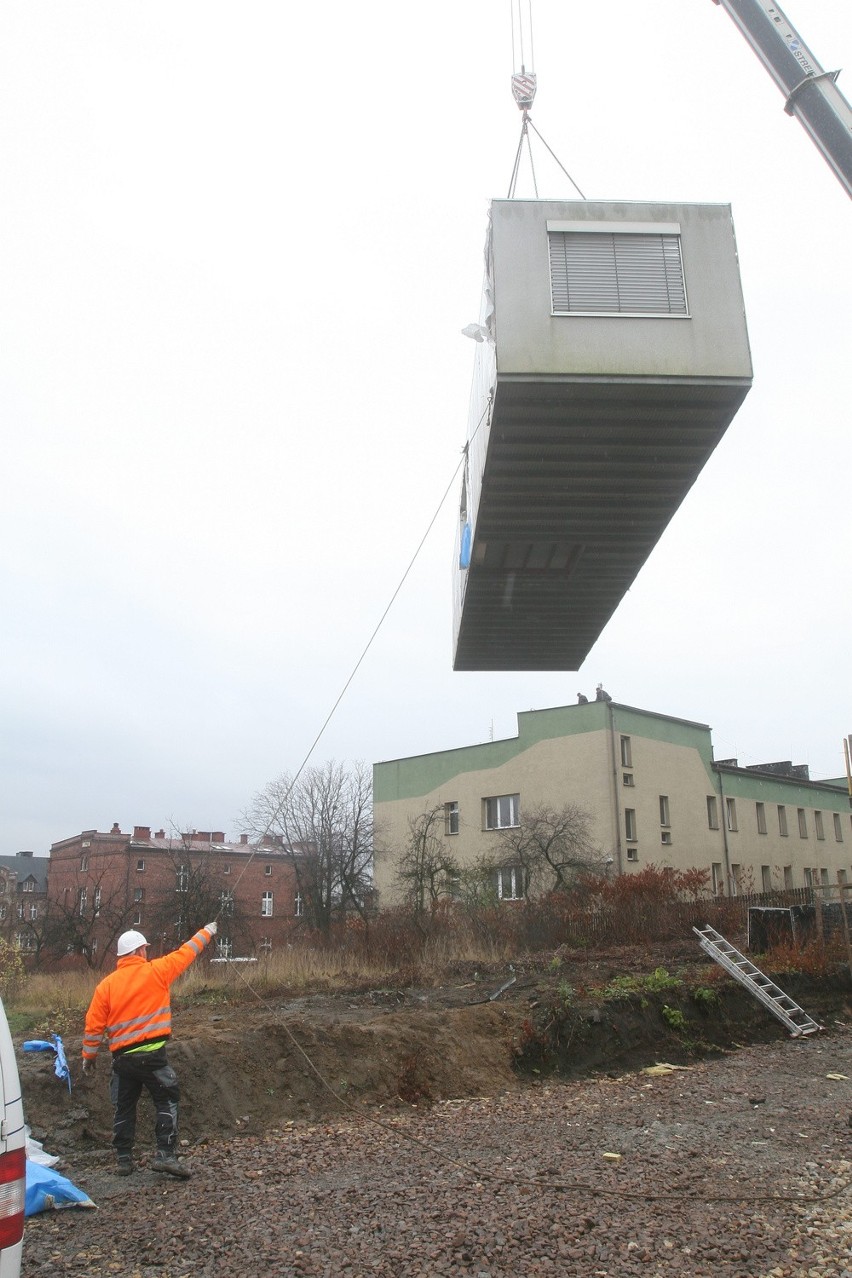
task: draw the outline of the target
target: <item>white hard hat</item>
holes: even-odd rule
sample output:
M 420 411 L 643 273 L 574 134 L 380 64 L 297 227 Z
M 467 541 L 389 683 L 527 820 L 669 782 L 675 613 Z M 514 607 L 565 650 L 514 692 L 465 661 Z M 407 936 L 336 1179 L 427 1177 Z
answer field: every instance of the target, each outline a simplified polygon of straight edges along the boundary
M 147 940 L 141 932 L 134 930 L 125 931 L 118 939 L 117 946 L 117 956 L 121 957 L 131 953 L 140 947 L 148 944 Z

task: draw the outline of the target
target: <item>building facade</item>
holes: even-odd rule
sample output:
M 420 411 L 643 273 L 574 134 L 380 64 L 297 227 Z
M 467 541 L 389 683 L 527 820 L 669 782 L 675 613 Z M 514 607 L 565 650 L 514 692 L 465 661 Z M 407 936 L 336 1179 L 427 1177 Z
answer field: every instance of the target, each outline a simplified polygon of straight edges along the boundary
M 383 854 L 376 859 L 375 882 L 382 907 L 400 902 L 397 867 L 411 835 L 409 821 L 438 808 L 443 814 L 443 835 L 448 853 L 463 867 L 496 853 L 503 832 L 519 825 L 524 811 L 575 804 L 589 814 L 592 839 L 615 873 L 631 873 L 650 865 L 705 870 L 713 894 L 738 894 L 837 882 L 837 876 L 852 880 L 852 819 L 846 783 L 810 780 L 807 767 L 784 762 L 741 768 L 736 760 L 715 761 L 709 726 L 612 702 L 597 702 L 519 713 L 517 737 L 374 764 L 374 813 Z M 522 894 L 520 879 L 508 865 L 498 875 L 498 895 L 511 897 Z
M 152 957 L 172 950 L 205 923 L 216 917 L 219 924 L 215 955 L 222 958 L 255 957 L 270 953 L 284 942 L 302 914 L 303 903 L 297 890 L 294 856 L 301 853 L 272 838 L 252 846 L 244 834 L 237 843 L 226 841 L 223 831 L 195 831 L 170 837 L 147 826 L 135 826 L 132 834 L 123 832 L 116 823 L 108 833 L 89 830 L 51 845 L 44 927 L 48 947 L 82 955 L 97 968 L 114 955 L 116 937 L 130 927 L 146 934 Z
M 5 941 L 26 956 L 38 954 L 46 912 L 48 861 L 46 857 L 36 857 L 32 851 L 21 851 L 13 856 L 0 856 L 0 933 Z

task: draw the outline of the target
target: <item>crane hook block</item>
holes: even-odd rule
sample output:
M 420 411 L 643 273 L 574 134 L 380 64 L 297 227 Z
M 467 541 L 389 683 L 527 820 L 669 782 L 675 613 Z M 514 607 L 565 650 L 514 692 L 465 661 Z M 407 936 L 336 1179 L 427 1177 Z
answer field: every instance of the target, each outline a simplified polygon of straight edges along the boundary
M 533 104 L 536 91 L 536 75 L 532 73 L 521 72 L 512 75 L 512 90 L 513 96 L 520 110 L 526 112 L 530 110 Z

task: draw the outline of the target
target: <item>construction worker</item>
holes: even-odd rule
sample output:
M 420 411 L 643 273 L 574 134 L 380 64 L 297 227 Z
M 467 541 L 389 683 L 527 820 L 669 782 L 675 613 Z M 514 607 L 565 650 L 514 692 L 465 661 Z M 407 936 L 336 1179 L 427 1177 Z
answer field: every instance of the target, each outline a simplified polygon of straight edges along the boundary
M 178 1079 L 166 1056 L 166 1042 L 171 1032 L 170 987 L 174 980 L 193 963 L 217 933 L 216 921 L 204 926 L 176 950 L 149 962 L 147 956 L 148 943 L 142 932 L 127 930 L 117 940 L 117 968 L 97 985 L 86 1016 L 82 1050 L 84 1076 L 94 1074 L 99 1046 L 105 1034 L 112 1057 L 110 1095 L 114 1108 L 113 1145 L 116 1153 L 118 1175 L 130 1175 L 134 1170 L 132 1157 L 138 1101 L 144 1087 L 150 1094 L 156 1110 L 156 1151 L 151 1166 L 155 1171 L 186 1179 L 192 1174 L 176 1155 L 179 1096 Z

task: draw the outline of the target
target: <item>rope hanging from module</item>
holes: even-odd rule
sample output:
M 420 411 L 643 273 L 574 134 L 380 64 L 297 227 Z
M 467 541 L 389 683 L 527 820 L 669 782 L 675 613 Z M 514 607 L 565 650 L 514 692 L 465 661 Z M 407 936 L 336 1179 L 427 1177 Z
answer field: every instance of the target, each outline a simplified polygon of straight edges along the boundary
M 531 120 L 530 115 L 537 87 L 537 79 L 534 67 L 534 49 L 532 19 L 532 0 L 511 0 L 512 55 L 513 66 L 511 83 L 513 97 L 522 114 L 521 133 L 515 157 L 507 198 L 514 198 L 525 144 L 529 159 L 535 198 L 539 198 L 538 186 L 529 134 L 529 129 L 533 131 L 582 199 L 586 198 L 580 188 Z

